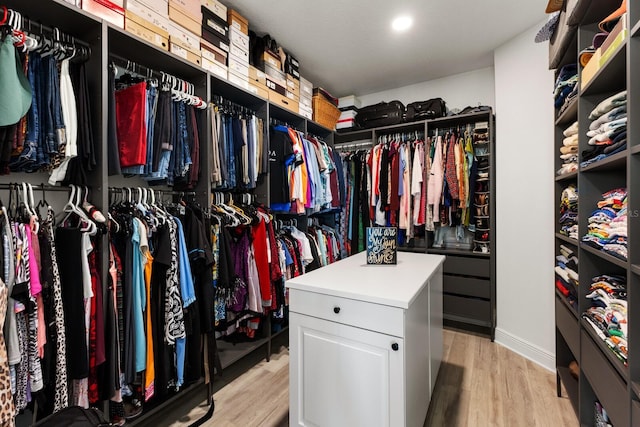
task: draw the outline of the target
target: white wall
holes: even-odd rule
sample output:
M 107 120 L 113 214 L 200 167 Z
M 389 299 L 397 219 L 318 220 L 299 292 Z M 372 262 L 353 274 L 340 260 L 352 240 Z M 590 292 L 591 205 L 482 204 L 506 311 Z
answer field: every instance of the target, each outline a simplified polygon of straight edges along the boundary
M 497 308 L 498 328 L 496 332 L 496 341 L 550 369 L 555 369 L 554 298 L 554 213 L 554 195 L 553 108 L 552 104 L 553 74 L 548 69 L 548 44 L 534 44 L 533 39 L 541 25 L 536 25 L 494 51 L 496 118 L 496 196 Z
M 432 98 L 440 97 L 444 99 L 449 109 L 455 108 L 462 109 L 468 106 L 487 105 L 495 107 L 494 72 L 493 66 L 481 69 L 415 84 L 375 93 L 358 96 L 363 106 L 370 105 L 385 101 L 400 100 L 404 105 L 416 101 L 422 101 Z

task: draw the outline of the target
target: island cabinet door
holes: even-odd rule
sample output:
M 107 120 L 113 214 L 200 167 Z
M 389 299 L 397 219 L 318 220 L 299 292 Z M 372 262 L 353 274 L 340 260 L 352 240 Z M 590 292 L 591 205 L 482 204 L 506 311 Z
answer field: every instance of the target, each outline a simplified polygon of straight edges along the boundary
M 404 341 L 400 338 L 292 312 L 290 318 L 290 425 L 313 427 L 365 427 L 405 426 L 404 383 Z

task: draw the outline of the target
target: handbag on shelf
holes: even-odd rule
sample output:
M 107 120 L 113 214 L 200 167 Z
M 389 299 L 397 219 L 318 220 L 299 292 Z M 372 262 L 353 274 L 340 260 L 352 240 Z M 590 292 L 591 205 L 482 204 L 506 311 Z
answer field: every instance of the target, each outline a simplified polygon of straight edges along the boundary
M 432 119 L 446 116 L 446 102 L 441 98 L 434 98 L 425 101 L 413 102 L 406 106 L 406 122 Z
M 391 125 L 398 124 L 403 122 L 405 109 L 403 104 L 399 101 L 395 100 L 390 102 L 383 102 L 361 108 L 356 117 L 357 123 L 363 128 L 370 128 Z

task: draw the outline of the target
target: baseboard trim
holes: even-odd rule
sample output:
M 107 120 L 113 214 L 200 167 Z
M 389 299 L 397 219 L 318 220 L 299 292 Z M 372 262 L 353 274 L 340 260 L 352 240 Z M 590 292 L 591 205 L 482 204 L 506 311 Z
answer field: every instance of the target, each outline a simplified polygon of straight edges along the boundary
M 524 357 L 552 372 L 555 372 L 555 354 L 542 349 L 541 348 L 507 332 L 499 328 L 496 328 L 495 333 L 495 342 Z

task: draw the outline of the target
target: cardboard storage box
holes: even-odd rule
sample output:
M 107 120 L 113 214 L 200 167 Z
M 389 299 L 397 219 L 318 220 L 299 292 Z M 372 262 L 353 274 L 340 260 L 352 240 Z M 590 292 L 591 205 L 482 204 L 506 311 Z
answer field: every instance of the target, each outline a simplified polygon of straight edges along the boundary
M 589 82 L 593 78 L 600 68 L 601 49 L 599 47 L 593 55 L 585 67 L 581 70 L 581 89 L 584 89 Z
M 216 33 L 203 29 L 202 35 L 202 39 L 214 46 L 228 53 L 230 49 L 229 42 L 228 38 L 224 38 L 219 35 L 219 33 Z
M 201 24 L 202 18 L 201 14 L 196 21 L 189 15 L 184 14 L 182 10 L 174 7 L 170 3 L 169 10 L 169 18 L 175 23 L 181 26 L 192 33 L 200 37 L 202 33 L 202 26 Z
M 239 48 L 245 50 L 249 54 L 249 36 L 241 32 L 235 27 L 231 27 L 229 31 L 230 43 L 237 46 Z
M 125 17 L 123 8 L 107 0 L 82 0 L 82 9 L 120 28 L 124 29 L 125 23 Z
M 287 74 L 286 80 L 287 86 L 287 90 L 290 91 L 299 97 L 300 95 L 300 82 L 291 76 Z
M 229 27 L 227 23 L 216 15 L 212 13 L 206 8 L 202 8 L 202 26 L 203 30 L 213 31 L 211 32 L 218 33 L 221 37 L 225 38 L 229 37 Z
M 236 11 L 232 9 L 228 9 L 227 17 L 227 21 L 230 27 L 235 27 L 243 33 L 248 35 L 248 28 L 249 24 L 248 20 L 241 15 Z
M 298 114 L 299 108 L 298 103 L 288 98 L 284 95 L 268 88 L 269 96 L 269 101 L 275 104 L 291 111 Z
M 211 61 L 203 56 L 201 62 L 202 68 L 221 78 L 222 79 L 226 80 L 228 76 L 228 66 L 223 65 L 216 61 Z
M 153 11 L 166 18 L 168 15 L 168 0 L 136 0 L 140 3 L 147 7 Z M 128 0 L 124 0 L 126 10 L 126 5 L 128 2 Z
M 299 96 L 292 92 L 288 90 L 285 91 L 285 96 L 290 99 L 295 100 L 293 101 L 299 102 Z
M 306 107 L 311 110 L 312 110 L 312 104 L 313 106 L 312 98 L 310 97 L 306 97 L 300 96 L 299 101 L 300 105 L 302 105 Z
M 193 52 L 184 48 L 181 46 L 170 41 L 170 52 L 171 52 L 180 57 L 196 65 L 201 66 L 201 56 L 200 52 Z
M 247 79 L 247 77 L 238 75 L 230 69 L 229 70 L 228 77 L 228 81 L 234 84 L 247 90 L 249 90 L 249 83 Z
M 169 28 L 169 37 L 170 43 L 172 43 L 182 47 L 200 56 L 200 38 L 199 36 L 188 31 L 182 27 L 176 24 L 171 22 Z
M 227 23 L 227 6 L 226 6 L 217 0 L 201 0 L 201 6 L 207 9 L 212 12 L 221 19 Z
M 248 51 L 245 50 L 232 43 L 230 45 L 230 51 L 229 53 L 248 65 L 249 63 L 249 55 Z
M 266 76 L 266 85 L 269 90 L 277 93 L 283 96 L 284 97 L 286 97 L 286 87 L 281 85 L 274 81 L 268 76 Z
M 268 88 L 264 85 L 259 84 L 256 82 L 249 81 L 249 86 L 248 90 L 256 95 L 260 96 L 261 98 L 268 99 L 269 95 Z
M 162 14 L 152 9 L 148 6 L 137 0 L 127 0 L 125 4 L 127 12 L 129 11 L 155 26 L 160 28 L 168 34 L 171 23 L 168 17 L 168 5 L 162 12 Z
M 167 30 L 140 16 L 129 10 L 125 10 L 125 16 L 126 20 L 130 21 L 137 24 L 142 27 L 143 27 L 160 36 L 165 39 L 169 39 L 169 34 Z M 126 31 L 126 24 L 125 29 Z M 167 47 L 168 50 L 168 44 Z
M 286 75 L 280 70 L 273 67 L 266 63 L 265 62 L 264 71 L 267 77 L 271 80 L 284 87 L 288 86 L 287 85 Z
M 299 107 L 298 114 L 310 120 L 313 120 L 313 113 L 312 108 L 307 108 L 307 107 L 300 104 Z
M 169 50 L 169 44 L 168 33 L 163 32 L 164 35 L 159 34 L 140 24 L 139 21 L 129 18 L 134 15 L 127 11 L 125 16 L 125 30 L 156 46 L 165 50 Z M 152 24 L 148 25 L 152 27 Z
M 302 77 L 300 77 L 300 95 L 301 97 L 305 97 L 312 98 L 313 94 L 313 84 L 306 79 Z
M 228 53 L 204 40 L 201 40 L 201 49 L 202 57 L 212 62 L 215 62 L 222 66 L 227 67 Z
M 182 13 L 191 19 L 196 21 L 200 23 L 202 19 L 201 7 L 200 0 L 169 0 L 169 7 L 177 9 Z
M 282 69 L 281 62 L 279 56 L 278 56 L 273 53 L 269 51 L 265 51 L 263 54 L 263 59 L 265 64 L 265 68 L 268 64 L 269 65 L 276 69 L 281 71 Z
M 238 58 L 233 55 L 229 55 L 228 59 L 228 63 L 229 71 L 233 72 L 237 75 L 245 77 L 248 82 L 249 74 L 249 64 Z
M 266 74 L 262 71 L 253 66 L 249 65 L 249 76 L 250 82 L 254 82 L 258 83 L 258 84 L 266 87 Z

